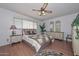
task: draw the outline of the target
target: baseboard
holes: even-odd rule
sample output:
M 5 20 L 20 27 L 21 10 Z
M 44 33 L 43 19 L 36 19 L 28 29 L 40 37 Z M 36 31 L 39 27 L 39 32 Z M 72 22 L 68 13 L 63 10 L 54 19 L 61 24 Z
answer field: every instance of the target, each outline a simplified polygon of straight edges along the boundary
M 5 44 L 1 44 L 0 47 L 5 46 L 10 44 L 11 43 L 7 43 Z
M 0 45 L 0 47 L 7 46 L 7 45 L 11 45 L 10 43 L 5 43 L 7 44 Z M 22 41 L 19 41 L 19 42 L 12 43 L 12 46 L 14 44 L 16 44 L 20 42 Z

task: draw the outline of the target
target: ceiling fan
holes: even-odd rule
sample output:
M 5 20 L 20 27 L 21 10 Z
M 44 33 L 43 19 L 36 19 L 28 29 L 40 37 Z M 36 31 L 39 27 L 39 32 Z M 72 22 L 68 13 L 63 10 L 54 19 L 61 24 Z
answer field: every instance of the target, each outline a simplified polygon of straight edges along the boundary
M 52 11 L 46 10 L 46 8 L 48 5 L 48 3 L 44 3 L 42 7 L 41 6 L 40 10 L 32 9 L 34 11 L 38 11 L 40 16 L 45 15 L 48 13 L 52 13 Z

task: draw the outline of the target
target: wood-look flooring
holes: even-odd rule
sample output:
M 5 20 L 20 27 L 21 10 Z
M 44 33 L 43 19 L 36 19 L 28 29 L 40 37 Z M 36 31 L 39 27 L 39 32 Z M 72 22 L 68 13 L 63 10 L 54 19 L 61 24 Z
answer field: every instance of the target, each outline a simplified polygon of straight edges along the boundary
M 31 56 L 35 55 L 35 51 L 29 46 L 27 46 L 29 45 L 23 42 L 20 43 L 14 44 L 13 45 L 13 46 L 8 45 L 6 46 L 0 47 L 0 55 L 1 55 L 4 56 L 2 55 L 13 56 Z M 51 49 L 49 50 L 60 52 L 64 54 L 66 56 L 72 56 L 73 54 L 72 48 L 72 44 L 69 42 L 62 41 L 56 40 L 54 42 L 48 45 L 45 49 L 46 50 Z
M 52 43 L 47 47 L 46 46 L 45 50 L 51 49 L 50 50 L 62 53 L 65 55 L 63 56 L 73 56 L 73 53 L 72 44 L 73 43 L 64 41 L 56 40 Z

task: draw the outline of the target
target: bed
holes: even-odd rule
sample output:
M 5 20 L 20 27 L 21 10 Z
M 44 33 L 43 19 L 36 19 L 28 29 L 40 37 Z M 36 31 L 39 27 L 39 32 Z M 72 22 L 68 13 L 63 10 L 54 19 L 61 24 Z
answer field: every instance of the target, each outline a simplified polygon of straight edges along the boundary
M 50 41 L 49 37 L 45 34 L 41 35 L 42 34 L 36 34 L 34 35 L 23 35 L 23 40 L 29 43 L 31 46 L 32 47 L 34 48 L 36 52 L 38 52 L 42 49 L 46 47 L 50 42 Z

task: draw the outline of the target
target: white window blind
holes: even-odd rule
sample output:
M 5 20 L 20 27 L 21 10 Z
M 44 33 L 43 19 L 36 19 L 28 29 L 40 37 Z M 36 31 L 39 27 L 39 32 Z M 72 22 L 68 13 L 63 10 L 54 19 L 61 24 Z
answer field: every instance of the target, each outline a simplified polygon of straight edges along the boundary
M 37 29 L 37 23 L 32 21 L 25 20 L 19 19 L 15 19 L 15 25 L 17 28 L 30 29 Z
M 54 31 L 54 21 L 51 21 L 50 24 L 50 31 Z
M 37 30 L 37 23 L 35 21 L 33 25 L 35 30 L 36 28 Z
M 36 23 L 32 21 L 23 20 L 23 28 L 26 29 L 37 29 L 37 23 Z
M 61 32 L 61 22 L 60 21 L 56 21 L 55 26 L 55 31 L 57 32 Z

